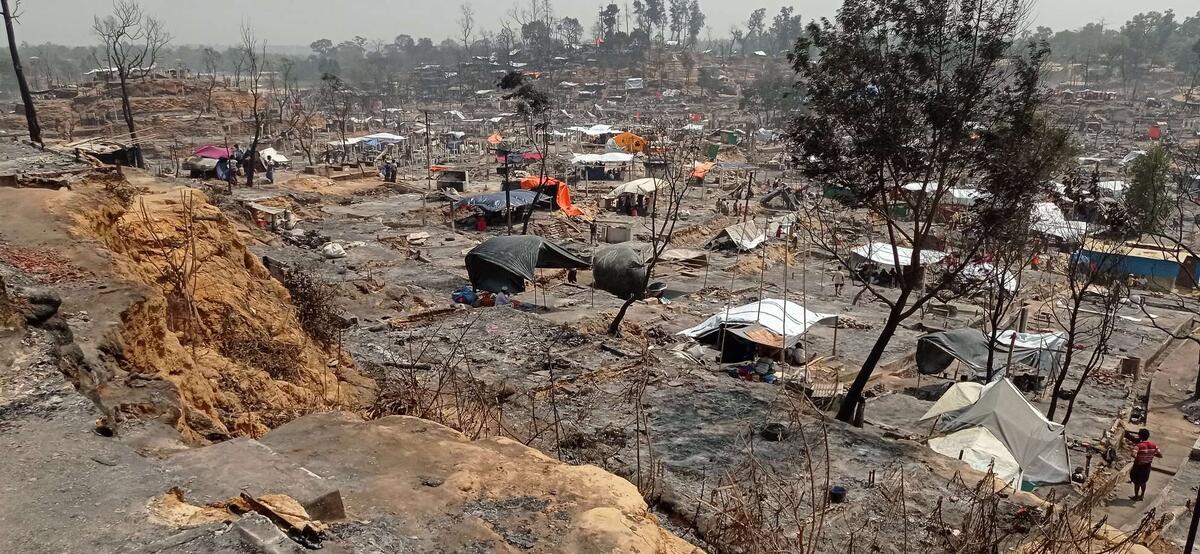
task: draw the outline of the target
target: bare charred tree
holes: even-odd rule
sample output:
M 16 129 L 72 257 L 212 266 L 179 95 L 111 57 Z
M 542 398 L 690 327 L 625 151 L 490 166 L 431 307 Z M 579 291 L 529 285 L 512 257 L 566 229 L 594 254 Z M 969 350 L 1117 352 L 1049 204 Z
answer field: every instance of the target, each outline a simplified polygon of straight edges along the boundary
M 212 48 L 207 47 L 203 49 L 203 56 L 205 71 L 207 74 L 207 79 L 205 93 L 205 106 L 204 113 L 211 113 L 213 110 L 213 96 L 218 80 L 217 72 L 220 60 L 220 53 Z
M 637 290 L 641 292 L 626 299 L 609 325 L 607 332 L 612 336 L 620 336 L 620 326 L 633 303 L 643 298 L 644 292 L 653 278 L 655 267 L 662 255 L 670 246 L 683 206 L 683 202 L 693 183 L 690 177 L 690 164 L 699 157 L 701 146 L 694 134 L 681 133 L 670 143 L 647 144 L 647 152 L 658 152 L 657 156 L 666 166 L 665 174 L 658 180 L 647 218 L 643 222 L 649 235 L 650 257 L 646 262 L 645 277 Z M 668 136 L 669 125 L 661 123 L 653 136 L 664 137 Z
M 554 105 L 549 95 L 534 86 L 532 79 L 517 70 L 506 74 L 497 84 L 499 89 L 508 91 L 504 99 L 518 101 L 517 112 L 524 119 L 526 136 L 531 146 L 539 156 L 539 185 L 536 189 L 534 201 L 524 214 L 521 235 L 527 234 L 534 207 L 541 199 L 541 194 L 546 182 L 547 172 L 546 167 L 549 143 L 550 114 Z
M 887 293 L 868 285 L 867 290 L 888 308 L 888 317 L 838 411 L 838 420 L 851 421 L 861 414 L 862 394 L 899 324 L 946 290 L 983 246 L 983 238 L 1004 225 L 1008 213 L 1029 213 L 1043 183 L 1019 182 L 998 178 L 997 144 L 1021 149 L 1048 130 L 1037 115 L 1042 96 L 1039 71 L 1048 51 L 1041 44 L 1014 55 L 1013 47 L 1024 22 L 1024 4 L 1019 0 L 954 0 L 936 3 L 908 0 L 884 4 L 869 0 L 846 0 L 835 21 L 811 25 L 790 56 L 805 90 L 808 112 L 797 117 L 791 134 L 807 177 L 848 189 L 875 219 L 882 222 L 882 240 L 899 267 L 898 288 Z M 978 181 L 980 198 L 962 222 L 962 243 L 957 246 L 958 258 L 935 281 L 926 284 L 924 264 L 930 245 L 937 242 L 938 220 L 952 188 Z M 814 210 L 814 219 L 825 223 L 808 229 L 817 246 L 850 267 L 845 234 L 820 210 Z M 912 248 L 911 255 L 901 259 L 899 247 Z M 909 213 L 903 218 L 895 212 L 897 203 Z M 1043 163 L 1037 152 L 1022 157 Z
M 1090 228 L 1082 234 L 1080 241 L 1090 250 L 1074 255 L 1062 269 L 1062 276 L 1065 283 L 1065 306 L 1052 311 L 1056 322 L 1066 335 L 1065 352 L 1052 385 L 1050 403 L 1047 410 L 1047 418 L 1051 420 L 1055 417 L 1064 386 L 1075 358 L 1076 346 L 1088 338 L 1094 338 L 1096 342 L 1093 352 L 1104 349 L 1113 329 L 1107 327 L 1112 324 L 1119 300 L 1128 295 L 1122 293 L 1123 287 L 1120 278 L 1113 282 L 1109 282 L 1128 248 L 1120 240 L 1098 241 L 1099 229 Z M 1112 284 L 1096 307 L 1091 306 L 1098 287 Z M 1103 359 L 1092 359 L 1086 368 L 1076 390 L 1083 386 L 1088 373 Z M 1106 220 L 1119 221 L 1120 216 L 1114 213 L 1107 215 Z M 1101 319 L 1097 324 L 1091 316 L 1097 313 L 1101 314 Z
M 304 153 L 309 164 L 314 164 L 314 148 L 315 136 L 313 129 L 318 117 L 319 104 L 315 94 L 301 88 L 293 72 L 293 64 L 286 62 L 282 64 L 281 74 L 283 91 L 278 100 L 281 117 L 284 124 L 300 149 Z
M 349 118 L 352 107 L 353 92 L 338 76 L 331 74 L 323 74 L 322 79 L 322 93 L 325 110 L 334 120 L 342 151 L 342 163 L 348 161 L 349 155 L 346 123 Z
M 115 73 L 120 87 L 122 114 L 127 127 L 134 154 L 136 166 L 141 167 L 145 165 L 130 99 L 129 82 L 133 79 L 144 78 L 153 70 L 159 53 L 169 42 L 171 37 L 159 20 L 146 14 L 140 4 L 133 0 L 118 0 L 114 5 L 114 13 L 102 19 L 97 16 L 94 20 L 93 31 L 101 40 L 103 53 L 109 70 Z M 99 66 L 101 61 L 94 54 L 93 58 Z
M 24 107 L 27 126 L 31 142 L 41 145 L 43 143 L 40 126 L 37 118 L 36 109 L 28 83 L 25 76 L 19 53 L 13 24 L 19 17 L 20 0 L 0 0 L 0 9 L 2 9 L 14 74 L 17 81 Z
M 475 12 L 473 7 L 469 2 L 460 3 L 460 16 L 457 21 L 460 29 L 460 34 L 464 52 L 464 56 L 469 59 L 471 51 L 471 39 L 475 24 Z
M 241 54 L 245 62 L 245 66 L 248 89 L 251 95 L 251 112 L 247 115 L 243 115 L 243 122 L 253 125 L 253 137 L 246 155 L 249 159 L 245 163 L 246 186 L 253 186 L 259 155 L 258 150 L 269 108 L 269 102 L 264 98 L 262 76 L 267 64 L 265 42 L 258 41 L 252 29 L 244 25 L 241 30 L 242 43 L 241 48 Z

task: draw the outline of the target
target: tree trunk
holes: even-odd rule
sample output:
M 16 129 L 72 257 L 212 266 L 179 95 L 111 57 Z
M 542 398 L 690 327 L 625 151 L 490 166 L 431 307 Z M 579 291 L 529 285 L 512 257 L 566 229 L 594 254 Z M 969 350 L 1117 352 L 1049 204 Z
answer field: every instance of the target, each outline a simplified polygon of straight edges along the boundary
M 9 48 L 13 64 L 14 73 L 18 83 L 21 96 L 25 109 L 28 130 L 31 141 L 40 145 L 44 144 L 31 93 L 25 77 L 16 42 L 11 13 L 8 0 L 0 0 L 0 6 L 3 10 L 4 21 L 7 34 Z
M 619 337 L 620 335 L 620 326 L 626 315 L 628 309 L 637 299 L 639 295 L 633 295 L 623 303 L 621 307 L 611 323 L 610 324 L 607 332 L 610 336 Z
M 904 301 L 908 297 L 905 291 L 890 312 L 885 325 L 847 393 L 846 397 L 840 405 L 836 418 L 844 422 L 852 422 L 860 405 L 863 401 L 862 393 L 882 357 L 885 349 L 900 324 Z
M 127 126 L 132 150 L 134 154 L 134 158 L 133 162 L 135 167 L 144 168 L 145 166 L 143 154 L 139 142 L 127 85 L 128 79 L 127 75 L 119 75 L 120 81 L 122 108 L 122 114 Z
M 1066 352 L 1064 359 L 1063 366 L 1060 370 L 1052 390 L 1051 398 L 1046 417 L 1053 422 L 1056 411 L 1059 397 L 1058 396 L 1067 375 L 1073 356 L 1076 324 L 1079 311 L 1079 302 L 1075 301 L 1069 320 L 1067 335 Z

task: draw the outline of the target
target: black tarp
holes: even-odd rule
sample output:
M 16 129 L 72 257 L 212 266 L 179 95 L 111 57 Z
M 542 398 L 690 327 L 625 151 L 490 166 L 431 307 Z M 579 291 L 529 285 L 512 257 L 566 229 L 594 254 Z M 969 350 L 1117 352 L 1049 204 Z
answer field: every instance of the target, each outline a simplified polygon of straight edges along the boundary
M 922 374 L 937 374 L 943 372 L 957 359 L 973 372 L 982 372 L 986 370 L 990 337 L 978 329 L 958 329 L 928 334 L 917 339 L 916 364 Z M 1062 338 L 1056 335 L 1017 334 L 1015 345 L 1011 342 L 1012 332 L 1004 332 L 992 346 L 994 352 L 993 367 L 1002 369 L 1009 360 L 1010 343 L 1012 346 L 1012 361 L 1038 370 L 1039 374 L 1054 369 L 1058 352 L 1062 347 Z
M 638 296 L 644 293 L 643 287 L 646 281 L 646 257 L 644 249 L 636 248 L 626 244 L 604 246 L 596 251 L 592 260 L 593 279 L 594 287 L 608 292 L 621 299 L 628 299 L 632 296 Z
M 465 262 L 470 280 L 475 289 L 496 292 L 503 287 L 514 293 L 525 291 L 525 280 L 535 280 L 535 268 L 588 268 L 588 262 L 561 247 L 541 237 L 525 235 L 521 236 L 502 236 L 494 237 L 473 248 L 466 256 Z
M 508 192 L 496 192 L 477 195 L 465 198 L 456 202 L 455 207 L 468 206 L 476 207 L 489 212 L 502 212 L 506 206 L 506 198 L 514 210 L 534 203 L 537 194 L 533 191 L 521 190 L 512 190 Z M 548 199 L 547 195 L 542 194 L 541 199 Z

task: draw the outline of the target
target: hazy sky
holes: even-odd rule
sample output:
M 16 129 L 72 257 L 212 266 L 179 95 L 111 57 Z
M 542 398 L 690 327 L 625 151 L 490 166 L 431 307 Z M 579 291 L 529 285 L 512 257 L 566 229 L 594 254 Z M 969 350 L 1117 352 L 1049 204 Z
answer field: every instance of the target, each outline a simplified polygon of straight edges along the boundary
M 436 42 L 458 33 L 459 0 L 141 0 L 146 9 L 165 20 L 177 44 L 232 44 L 238 41 L 240 23 L 247 21 L 272 45 L 306 45 L 321 37 L 337 42 L 357 35 L 389 41 L 398 34 L 432 37 Z M 94 15 L 108 13 L 112 6 L 108 0 L 22 0 L 24 14 L 17 31 L 20 40 L 31 43 L 51 42 L 76 45 L 92 44 L 91 24 Z M 1200 7 L 1195 0 L 1041 0 L 1034 6 L 1035 24 L 1060 29 L 1102 19 L 1118 25 L 1136 12 L 1173 9 L 1181 16 L 1194 14 Z M 727 35 L 731 24 L 744 22 L 752 8 L 765 6 L 772 15 L 783 5 L 791 5 L 806 19 L 833 15 L 840 0 L 699 0 L 714 38 Z M 578 17 L 589 32 L 598 10 L 607 0 L 551 0 L 557 15 Z M 496 21 L 518 0 L 473 0 L 478 28 L 497 29 Z M 616 0 L 622 8 L 633 0 Z

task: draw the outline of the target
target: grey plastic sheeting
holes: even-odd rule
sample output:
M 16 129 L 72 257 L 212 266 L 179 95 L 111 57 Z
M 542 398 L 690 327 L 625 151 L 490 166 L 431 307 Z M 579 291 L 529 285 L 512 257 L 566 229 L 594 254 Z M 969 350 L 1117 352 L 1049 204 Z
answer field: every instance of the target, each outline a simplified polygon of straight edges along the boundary
M 525 280 L 535 280 L 535 268 L 588 268 L 589 263 L 558 245 L 541 237 L 525 235 L 493 237 L 469 251 L 465 259 L 468 274 L 474 289 L 497 292 L 506 286 L 509 292 L 521 292 L 525 290 Z
M 621 299 L 625 299 L 642 294 L 646 279 L 646 257 L 643 251 L 625 244 L 602 247 L 596 251 L 592 260 L 593 281 L 596 288 L 606 291 Z
M 960 361 L 974 372 L 986 371 L 987 363 L 989 337 L 978 329 L 958 329 L 929 334 L 918 339 L 916 353 L 916 361 L 918 369 L 922 374 L 937 374 L 943 372 L 956 360 Z M 1012 361 L 1035 368 L 1041 373 L 1050 371 L 1055 367 L 1056 347 L 1042 348 L 1024 346 L 1018 342 L 1012 349 Z M 1008 363 L 1010 346 L 1008 341 L 1001 339 L 993 346 L 994 355 L 993 362 L 995 368 L 1002 368 Z

